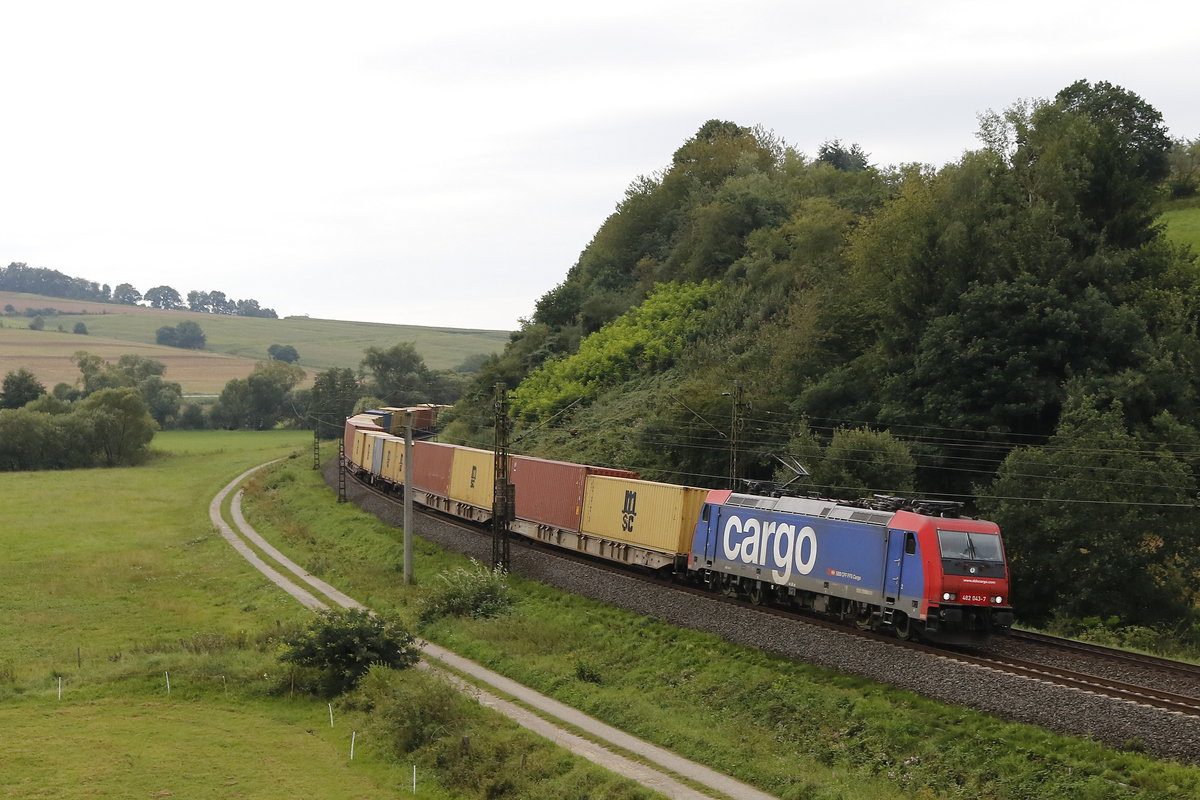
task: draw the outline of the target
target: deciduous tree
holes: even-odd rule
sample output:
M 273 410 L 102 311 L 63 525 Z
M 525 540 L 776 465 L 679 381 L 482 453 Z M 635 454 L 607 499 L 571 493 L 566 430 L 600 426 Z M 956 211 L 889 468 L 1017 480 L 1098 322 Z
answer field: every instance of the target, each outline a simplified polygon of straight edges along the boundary
M 129 305 L 136 305 L 141 301 L 142 297 L 141 293 L 129 283 L 123 283 L 117 285 L 113 291 L 112 298 L 114 302 Z
M 16 409 L 22 407 L 41 396 L 46 394 L 46 388 L 31 371 L 25 368 L 20 368 L 6 374 L 0 387 L 0 408 Z
M 1188 467 L 1172 454 L 1126 431 L 1119 403 L 1107 410 L 1098 409 L 1093 398 L 1074 393 L 1055 432 L 1046 445 L 1018 448 L 1007 457 L 980 502 L 981 511 L 1000 524 L 1005 533 L 1014 582 L 1012 590 L 1024 620 L 1044 620 L 1056 613 L 1070 617 L 1116 615 L 1128 623 L 1149 623 L 1168 619 L 1192 606 L 1197 590 L 1192 574 L 1200 564 L 1193 536 L 1192 480 Z
M 268 357 L 272 360 L 281 361 L 287 363 L 294 363 L 299 360 L 299 355 L 295 347 L 289 345 L 271 344 L 268 349 Z
M 144 400 L 134 387 L 113 389 L 103 389 L 91 394 L 80 402 L 76 414 L 86 421 L 91 432 L 93 449 L 107 466 L 134 464 L 145 451 L 155 432 L 155 423 Z
M 361 365 L 373 375 L 373 393 L 390 405 L 405 406 L 427 401 L 425 396 L 429 380 L 429 371 L 413 344 L 405 342 L 388 348 L 367 347 Z
M 169 286 L 164 285 L 151 288 L 144 295 L 144 299 L 154 308 L 169 310 L 178 310 L 184 308 L 182 299 L 178 291 Z

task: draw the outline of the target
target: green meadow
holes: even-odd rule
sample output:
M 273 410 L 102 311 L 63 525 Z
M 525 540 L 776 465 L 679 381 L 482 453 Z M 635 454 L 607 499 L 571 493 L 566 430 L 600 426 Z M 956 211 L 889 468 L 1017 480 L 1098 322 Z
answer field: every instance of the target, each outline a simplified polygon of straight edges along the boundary
M 647 792 L 556 749 L 475 704 L 455 704 L 427 677 L 413 670 L 392 679 L 374 674 L 364 691 L 332 701 L 335 727 L 329 725 L 330 706 L 297 687 L 296 675 L 278 661 L 280 635 L 310 619 L 307 611 L 264 580 L 213 531 L 206 511 L 215 492 L 250 466 L 282 458 L 249 482 L 246 513 L 258 529 L 300 564 L 375 609 L 397 611 L 416 632 L 609 722 L 789 800 L 940 798 L 1176 798 L 1200 795 L 1200 769 L 1150 758 L 1135 741 L 1119 751 L 935 702 L 889 687 L 797 663 L 509 576 L 515 611 L 497 619 L 442 619 L 418 630 L 421 598 L 466 560 L 417 539 L 414 586 L 403 586 L 401 532 L 348 504 L 339 504 L 312 465 L 311 439 L 295 432 L 168 432 L 155 437 L 155 458 L 138 469 L 0 474 L 0 797 L 372 798 L 409 796 L 413 765 L 419 772 L 418 798 L 646 798 Z
M 236 433 L 162 433 L 155 440 L 156 457 L 147 466 L 129 469 L 0 474 L 0 754 L 0 795 L 7 798 L 132 797 L 276 798 L 281 797 L 376 798 L 403 782 L 405 771 L 370 758 L 349 761 L 350 730 L 329 727 L 327 704 L 306 696 L 286 696 L 271 645 L 272 630 L 304 620 L 308 612 L 262 580 L 211 528 L 207 505 L 223 485 L 252 465 L 305 450 L 311 440 L 296 432 Z
M 402 324 L 403 311 L 397 311 L 397 324 L 374 323 L 291 317 L 280 319 L 251 318 L 78 301 L 0 291 L 0 309 L 11 304 L 18 314 L 0 317 L 0 376 L 22 367 L 32 370 L 48 388 L 61 381 L 73 382 L 78 376 L 71 357 L 78 349 L 96 353 L 111 361 L 126 353 L 154 358 L 167 364 L 166 380 L 180 382 L 187 394 L 217 393 L 233 377 L 245 377 L 258 361 L 265 360 L 272 344 L 295 346 L 300 357 L 299 364 L 312 372 L 333 368 L 357 368 L 367 347 L 387 348 L 404 342 L 411 343 L 430 369 L 454 369 L 475 355 L 499 353 L 510 338 L 507 331 L 423 327 Z M 207 337 L 204 352 L 156 346 L 157 329 L 186 320 L 197 322 Z M 45 331 L 28 330 L 30 319 L 21 313 L 26 309 L 58 309 L 60 313 L 44 317 Z M 78 321 L 87 326 L 87 335 L 72 333 Z
M 1169 205 L 1160 216 L 1160 222 L 1164 225 L 1169 239 L 1178 244 L 1189 245 L 1195 254 L 1200 255 L 1200 201 L 1194 200 L 1178 201 Z
M 297 349 L 302 366 L 318 370 L 334 367 L 356 367 L 368 346 L 387 347 L 404 342 L 411 342 L 432 369 L 447 369 L 456 367 L 473 354 L 499 352 L 508 340 L 508 332 L 456 329 L 291 317 L 280 319 L 267 319 L 183 312 L 155 312 L 67 318 L 84 319 L 92 335 L 153 344 L 159 327 L 186 319 L 199 323 L 207 337 L 206 351 L 265 361 L 270 344 L 291 345 Z
M 492 796 L 646 798 L 652 793 L 558 749 L 477 705 L 461 702 L 456 710 L 472 753 L 449 771 L 465 788 L 444 787 L 437 765 L 397 757 L 387 743 L 399 735 L 386 724 L 370 722 L 353 699 L 324 700 L 297 688 L 297 675 L 279 661 L 280 637 L 313 619 L 311 614 L 256 572 L 212 529 L 208 504 L 223 486 L 249 468 L 278 457 L 293 468 L 280 474 L 308 485 L 313 480 L 311 438 L 304 432 L 167 432 L 156 435 L 151 462 L 133 469 L 0 474 L 0 701 L 0 798 L 310 798 L 363 800 L 388 797 L 448 798 Z M 319 544 L 353 535 L 356 521 L 341 513 L 328 489 L 313 487 L 307 500 L 331 512 L 301 523 L 283 519 L 285 529 Z M 373 522 L 374 537 L 359 554 L 390 577 L 386 594 L 395 599 L 396 532 Z M 359 567 L 330 558 L 324 564 L 326 576 L 352 586 Z M 430 678 L 412 670 L 399 681 L 426 698 L 440 691 Z M 512 776 L 483 753 L 510 754 Z M 538 788 L 513 795 L 522 782 Z M 416 795 L 412 793 L 413 766 L 418 766 Z M 458 754 L 462 740 L 456 737 L 449 751 Z

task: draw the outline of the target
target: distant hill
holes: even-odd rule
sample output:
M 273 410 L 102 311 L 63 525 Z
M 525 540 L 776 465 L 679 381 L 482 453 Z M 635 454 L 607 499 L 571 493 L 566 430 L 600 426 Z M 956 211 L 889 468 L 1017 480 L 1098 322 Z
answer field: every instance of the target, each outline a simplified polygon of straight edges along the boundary
M 138 353 L 167 363 L 167 379 L 182 383 L 186 394 L 218 392 L 229 379 L 246 376 L 257 361 L 265 360 L 271 344 L 292 345 L 300 354 L 299 364 L 313 372 L 335 367 L 357 367 L 367 346 L 387 346 L 410 341 L 432 369 L 452 369 L 473 356 L 500 352 L 509 339 L 508 331 L 439 328 L 292 317 L 271 319 L 164 310 L 0 291 L 0 311 L 11 305 L 17 314 L 0 317 L 0 376 L 21 366 L 30 369 L 49 387 L 61 381 L 72 382 L 78 376 L 70 357 L 76 350 L 88 350 L 112 360 L 124 353 Z M 208 338 L 204 352 L 189 351 L 155 345 L 157 330 L 164 325 L 174 326 L 185 319 L 198 323 Z M 29 317 L 23 315 L 25 309 L 52 310 L 58 313 L 45 316 L 44 331 L 28 331 Z M 80 321 L 88 328 L 88 336 L 70 333 Z

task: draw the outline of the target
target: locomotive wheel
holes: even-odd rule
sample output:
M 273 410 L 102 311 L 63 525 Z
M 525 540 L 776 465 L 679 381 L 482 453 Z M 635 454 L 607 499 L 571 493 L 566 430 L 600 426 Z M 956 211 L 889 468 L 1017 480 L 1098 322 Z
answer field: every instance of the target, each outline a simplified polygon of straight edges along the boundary
M 722 594 L 727 597 L 732 598 L 736 598 L 738 594 L 738 584 L 734 582 L 730 576 L 726 575 L 722 583 Z
M 916 632 L 910 618 L 906 615 L 897 612 L 893 625 L 896 638 L 905 641 L 915 640 L 917 637 Z
M 864 631 L 872 629 L 872 616 L 870 607 L 865 604 L 859 604 L 855 620 L 855 624 L 857 628 Z
M 755 580 L 751 585 L 747 593 L 748 599 L 755 605 L 764 605 L 767 593 L 763 582 Z

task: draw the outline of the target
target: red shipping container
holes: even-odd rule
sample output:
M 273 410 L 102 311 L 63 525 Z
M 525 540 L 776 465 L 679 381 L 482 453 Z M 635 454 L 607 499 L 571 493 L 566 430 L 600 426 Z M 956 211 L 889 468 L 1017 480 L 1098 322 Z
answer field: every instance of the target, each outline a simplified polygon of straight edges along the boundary
M 635 479 L 638 475 L 632 471 L 611 469 L 542 459 L 525 456 L 511 456 L 509 470 L 510 480 L 515 487 L 515 515 L 517 519 L 533 521 L 566 531 L 579 532 L 585 480 L 587 475 L 602 475 Z
M 423 441 L 418 441 L 413 443 L 413 484 L 416 489 L 444 498 L 449 497 L 450 480 L 454 454 L 457 448 L 453 445 Z

